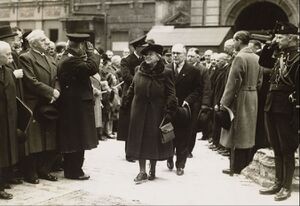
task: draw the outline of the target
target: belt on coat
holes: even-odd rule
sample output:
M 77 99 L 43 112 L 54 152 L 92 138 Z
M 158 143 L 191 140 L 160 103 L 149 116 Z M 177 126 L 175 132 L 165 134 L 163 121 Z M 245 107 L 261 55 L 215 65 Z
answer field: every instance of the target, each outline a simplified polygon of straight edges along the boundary
M 292 92 L 293 90 L 294 89 L 290 86 L 281 84 L 271 84 L 269 90 L 270 91 L 279 91 Z
M 241 91 L 257 91 L 257 86 L 242 86 L 240 90 Z

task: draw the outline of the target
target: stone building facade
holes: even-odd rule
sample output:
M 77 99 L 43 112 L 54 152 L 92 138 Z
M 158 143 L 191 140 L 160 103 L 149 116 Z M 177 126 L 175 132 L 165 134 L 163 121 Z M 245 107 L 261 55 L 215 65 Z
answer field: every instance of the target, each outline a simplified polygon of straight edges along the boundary
M 120 51 L 127 46 L 129 41 L 139 34 L 150 32 L 153 26 L 174 26 L 174 28 L 196 28 L 231 27 L 233 32 L 237 30 L 244 29 L 255 31 L 259 31 L 272 29 L 276 20 L 289 21 L 295 25 L 299 25 L 299 0 L 204 0 L 0 0 L 0 24 L 4 24 L 8 23 L 14 26 L 18 26 L 24 29 L 32 29 L 39 28 L 44 30 L 51 40 L 58 41 L 66 40 L 65 32 L 84 32 L 90 34 L 95 45 L 106 49 L 111 49 L 115 51 Z

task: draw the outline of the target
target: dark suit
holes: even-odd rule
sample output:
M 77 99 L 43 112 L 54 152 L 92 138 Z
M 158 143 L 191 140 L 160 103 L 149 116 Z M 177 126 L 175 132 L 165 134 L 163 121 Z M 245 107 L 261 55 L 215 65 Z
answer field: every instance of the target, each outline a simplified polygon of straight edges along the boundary
M 192 120 L 192 132 L 191 137 L 189 143 L 189 153 L 192 153 L 196 140 L 197 132 L 203 128 L 203 126 L 206 126 L 206 124 L 199 125 L 199 121 L 198 116 L 201 109 L 201 106 L 205 106 L 210 107 L 211 105 L 211 82 L 208 74 L 208 70 L 201 64 L 200 63 L 196 65 L 193 66 L 196 66 L 200 73 L 201 83 L 201 95 L 200 95 L 198 100 L 193 104 L 193 112 L 191 116 Z M 210 112 L 206 111 L 204 115 L 209 116 Z
M 278 59 L 274 67 L 271 75 L 269 92 L 268 92 L 264 109 L 265 113 L 265 120 L 267 135 L 275 155 L 275 170 L 276 184 L 283 188 L 290 189 L 292 182 L 293 175 L 295 167 L 295 159 L 294 154 L 299 144 L 299 138 L 297 132 L 299 135 L 299 123 L 297 119 L 299 120 L 299 66 L 300 58 L 296 48 L 289 48 L 283 55 L 290 61 L 285 61 L 286 67 L 280 68 L 280 60 Z M 289 97 L 293 92 L 296 99 L 294 103 L 289 102 Z M 269 62 L 268 60 L 260 61 L 261 62 Z
M 176 96 L 178 99 L 178 104 L 181 106 L 185 100 L 188 103 L 191 109 L 191 113 L 193 114 L 193 105 L 198 101 L 200 96 L 202 92 L 201 77 L 198 69 L 195 67 L 185 62 L 180 72 L 176 78 L 174 68 L 174 64 L 167 65 L 167 68 L 173 69 L 175 82 Z M 174 122 L 174 126 L 175 136 L 174 144 L 176 151 L 177 160 L 176 161 L 176 168 L 184 168 L 186 160 L 188 153 L 188 144 L 190 140 L 191 135 L 192 127 L 191 123 L 186 126 L 186 122 Z

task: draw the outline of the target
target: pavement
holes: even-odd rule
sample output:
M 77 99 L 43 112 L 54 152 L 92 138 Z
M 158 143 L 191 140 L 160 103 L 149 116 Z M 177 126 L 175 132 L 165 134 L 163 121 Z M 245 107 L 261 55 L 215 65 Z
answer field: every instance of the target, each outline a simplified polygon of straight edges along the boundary
M 110 138 L 108 141 L 101 141 L 97 149 L 87 151 L 85 156 L 84 171 L 92 177 L 85 181 L 70 180 L 63 178 L 63 172 L 56 173 L 59 179 L 58 183 L 44 180 L 40 180 L 40 184 L 34 185 L 27 183 L 15 186 L 10 190 L 6 190 L 14 195 L 13 199 L 8 201 L 0 200 L 0 205 L 299 205 L 299 188 L 294 188 L 291 197 L 284 201 L 278 202 L 274 201 L 274 195 L 266 196 L 258 194 L 258 190 L 262 187 L 241 175 L 228 176 L 221 172 L 223 168 L 228 168 L 229 164 L 228 158 L 221 156 L 215 152 L 208 149 L 207 141 L 197 141 L 193 153 L 194 157 L 187 160 L 184 176 L 177 176 L 175 170 L 169 171 L 166 166 L 166 161 L 158 162 L 156 172 L 157 179 L 137 185 L 133 181 L 139 170 L 138 163 L 130 163 L 125 160 L 124 147 L 124 143 Z

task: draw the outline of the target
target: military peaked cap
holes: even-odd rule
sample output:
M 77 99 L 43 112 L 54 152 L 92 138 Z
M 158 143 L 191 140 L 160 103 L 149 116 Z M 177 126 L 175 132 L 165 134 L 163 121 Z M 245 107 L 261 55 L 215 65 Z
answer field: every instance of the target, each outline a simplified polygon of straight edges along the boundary
M 88 34 L 74 33 L 70 33 L 65 35 L 69 38 L 70 41 L 77 42 L 83 42 L 89 39 L 90 35 Z

